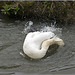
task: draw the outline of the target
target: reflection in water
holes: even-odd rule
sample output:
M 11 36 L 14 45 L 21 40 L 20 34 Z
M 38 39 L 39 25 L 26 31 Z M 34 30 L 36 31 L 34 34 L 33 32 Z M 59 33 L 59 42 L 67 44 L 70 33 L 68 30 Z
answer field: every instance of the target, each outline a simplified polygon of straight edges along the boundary
M 0 72 L 17 72 L 34 73 L 48 73 L 52 71 L 60 71 L 58 70 L 66 69 L 70 68 L 75 67 L 75 53 L 74 55 L 75 51 L 75 26 L 73 25 L 64 27 L 60 28 L 54 24 L 55 25 L 51 25 L 51 23 L 45 23 L 37 22 L 35 21 L 33 25 L 31 25 L 32 28 L 37 31 L 51 31 L 55 33 L 55 34 L 63 39 L 66 44 L 66 46 L 64 47 L 58 47 L 58 45 L 52 45 L 49 49 L 46 55 L 43 59 L 37 60 L 33 60 L 27 57 L 25 57 L 25 58 L 20 55 L 19 52 L 22 52 L 22 47 L 24 39 L 27 33 L 31 31 L 32 30 L 27 30 L 27 27 L 29 26 L 24 26 L 25 25 L 27 21 L 10 21 L 1 19 L 0 22 Z M 26 31 L 22 34 L 23 29 L 25 28 L 23 27 L 25 27 Z

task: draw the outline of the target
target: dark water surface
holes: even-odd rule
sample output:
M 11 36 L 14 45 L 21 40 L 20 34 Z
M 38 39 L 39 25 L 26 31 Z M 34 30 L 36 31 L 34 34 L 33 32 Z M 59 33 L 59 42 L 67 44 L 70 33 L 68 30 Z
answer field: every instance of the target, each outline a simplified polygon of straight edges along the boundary
M 64 46 L 66 47 L 58 47 L 58 49 L 49 56 L 43 59 L 38 60 L 34 60 L 27 58 L 22 57 L 20 54 L 21 51 L 22 53 L 22 47 L 24 39 L 26 34 L 23 33 L 23 29 L 28 27 L 23 25 L 25 25 L 25 23 L 29 20 L 21 21 L 17 20 L 15 21 L 8 19 L 9 20 L 3 19 L 1 17 L 0 22 L 0 75 L 17 75 L 21 74 L 22 75 L 24 73 L 42 73 L 40 74 L 45 73 L 45 74 L 52 73 L 62 73 L 66 71 L 68 71 L 65 73 L 71 73 L 71 72 L 75 73 L 73 70 L 75 70 L 75 25 L 66 26 L 62 26 L 62 28 L 56 27 L 53 27 L 52 30 L 59 36 L 63 39 L 66 45 Z M 47 29 L 46 25 L 48 25 L 48 30 L 50 26 L 52 27 L 51 23 L 50 22 L 48 23 L 43 23 L 35 21 L 32 22 L 34 22 L 34 26 L 33 26 L 35 30 L 43 30 Z M 27 32 L 31 30 L 26 30 L 26 33 L 29 33 Z M 71 69 L 70 71 L 68 70 Z M 53 29 L 54 28 L 54 31 Z

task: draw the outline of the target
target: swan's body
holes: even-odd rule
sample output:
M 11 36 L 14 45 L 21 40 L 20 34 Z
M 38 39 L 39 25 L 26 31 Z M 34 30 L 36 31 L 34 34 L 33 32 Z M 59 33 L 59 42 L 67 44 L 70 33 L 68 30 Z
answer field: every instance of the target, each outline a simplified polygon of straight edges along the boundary
M 50 45 L 52 45 L 52 44 L 64 45 L 64 43 L 62 39 L 59 38 L 52 38 L 52 37 L 54 37 L 55 34 L 51 32 L 32 32 L 27 34 L 26 38 L 25 38 L 24 44 L 23 44 L 23 50 L 26 55 L 34 59 L 40 59 L 40 58 L 44 57 Z M 52 38 L 52 39 L 51 38 Z

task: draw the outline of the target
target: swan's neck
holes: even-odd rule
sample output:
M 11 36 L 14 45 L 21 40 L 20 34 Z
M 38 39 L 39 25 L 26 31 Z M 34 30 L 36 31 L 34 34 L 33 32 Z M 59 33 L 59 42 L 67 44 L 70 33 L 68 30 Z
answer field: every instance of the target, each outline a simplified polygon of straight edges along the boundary
M 50 45 L 55 44 L 55 43 L 54 39 L 49 39 L 47 40 L 42 43 L 41 50 L 42 51 L 45 53 L 46 53 Z
M 61 46 L 64 46 L 64 43 L 62 39 L 58 38 L 52 38 L 54 39 L 49 39 L 43 42 L 41 47 L 41 51 L 45 53 L 46 53 L 50 45 L 55 44 L 57 44 Z

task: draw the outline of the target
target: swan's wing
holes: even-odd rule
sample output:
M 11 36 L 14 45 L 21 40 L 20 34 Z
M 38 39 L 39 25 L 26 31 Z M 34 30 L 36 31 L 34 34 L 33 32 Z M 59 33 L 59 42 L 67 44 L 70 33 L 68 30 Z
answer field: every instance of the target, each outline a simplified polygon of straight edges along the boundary
M 37 35 L 41 33 L 39 32 L 32 32 L 28 33 L 26 37 L 27 39 L 32 38 Z
M 30 42 L 35 39 L 32 38 L 34 37 L 40 33 L 41 32 L 31 32 L 27 34 L 25 38 L 25 42 Z
M 41 43 L 42 42 L 45 40 L 49 39 L 53 37 L 54 37 L 55 34 L 51 32 L 42 32 L 34 37 L 33 38 L 34 41 L 37 42 Z

